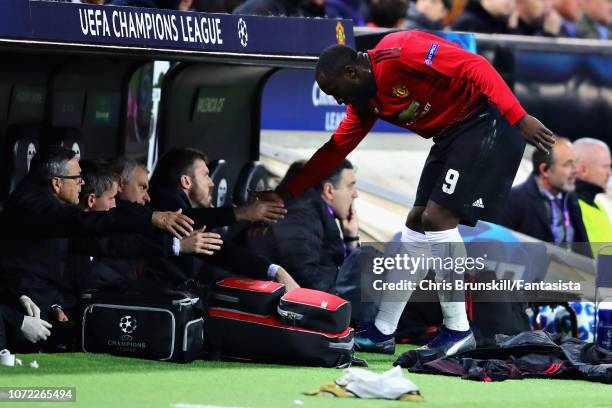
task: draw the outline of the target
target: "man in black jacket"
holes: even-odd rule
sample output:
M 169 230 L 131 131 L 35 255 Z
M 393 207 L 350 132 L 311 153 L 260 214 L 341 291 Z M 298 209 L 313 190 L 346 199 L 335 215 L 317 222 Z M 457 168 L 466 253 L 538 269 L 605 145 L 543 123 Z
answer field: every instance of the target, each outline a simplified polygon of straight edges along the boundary
M 249 239 L 249 247 L 258 253 L 262 253 L 273 261 L 287 266 L 300 286 L 335 293 L 336 291 L 336 280 L 339 269 L 348 253 L 358 246 L 358 218 L 353 204 L 358 195 L 354 170 L 351 162 L 346 159 L 314 189 L 309 191 L 291 203 L 288 208 L 288 213 L 285 219 L 267 229 L 264 233 L 253 232 Z
M 54 306 L 62 303 L 61 288 L 69 247 L 68 238 L 99 236 L 146 232 L 150 230 L 151 225 L 180 237 L 191 233 L 193 221 L 179 212 L 152 212 L 142 206 L 132 205 L 106 212 L 83 212 L 77 207 L 82 183 L 79 164 L 73 151 L 57 146 L 52 146 L 36 154 L 31 163 L 30 173 L 6 201 L 0 220 L 1 229 L 6 232 L 0 242 L 0 279 L 2 283 L 2 303 L 13 303 L 24 293 L 37 304 L 43 319 L 59 320 L 62 316 L 61 309 Z
M 509 228 L 544 241 L 569 246 L 573 243 L 583 243 L 588 241 L 579 206 L 574 191 L 576 182 L 575 155 L 571 142 L 564 138 L 558 138 L 551 155 L 547 155 L 539 151 L 535 151 L 532 157 L 533 167 L 533 174 L 523 183 L 512 189 L 503 213 L 501 224 Z M 578 245 L 573 248 L 582 253 L 587 249 L 587 245 Z
M 282 205 L 270 202 L 257 202 L 253 205 L 244 207 L 230 207 L 212 208 L 211 190 L 214 185 L 209 175 L 206 156 L 199 150 L 188 148 L 177 148 L 169 151 L 159 160 L 151 180 L 151 207 L 162 210 L 181 210 L 188 214 L 208 219 L 204 223 L 208 229 L 230 225 L 238 220 L 259 221 L 274 223 L 283 217 L 286 212 Z M 162 259 L 149 262 L 148 277 L 163 284 L 176 288 L 207 282 L 213 276 L 209 274 L 201 275 L 201 269 L 205 264 L 221 268 L 231 273 L 266 280 L 275 280 L 286 285 L 287 292 L 299 286 L 285 269 L 230 242 L 225 242 L 220 250 L 205 259 L 185 254 L 173 259 Z M 199 227 L 197 220 L 195 226 Z

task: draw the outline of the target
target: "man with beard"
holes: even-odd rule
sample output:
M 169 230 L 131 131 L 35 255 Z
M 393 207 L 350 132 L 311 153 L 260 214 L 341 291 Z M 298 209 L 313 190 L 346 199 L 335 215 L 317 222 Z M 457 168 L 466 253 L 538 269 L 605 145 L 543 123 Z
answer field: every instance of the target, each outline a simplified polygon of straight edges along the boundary
M 282 218 L 285 212 L 282 204 L 267 202 L 259 202 L 253 206 L 212 208 L 211 190 L 214 185 L 209 175 L 206 156 L 200 151 L 192 148 L 176 148 L 167 152 L 158 162 L 151 180 L 151 207 L 158 209 L 165 208 L 186 211 L 189 215 L 205 208 L 212 216 L 206 225 L 208 229 L 232 224 L 237 219 L 273 223 Z M 230 242 L 225 242 L 220 250 L 206 259 L 202 259 L 189 255 L 182 255 L 175 259 L 149 262 L 148 277 L 174 288 L 187 288 L 204 285 L 210 282 L 212 275 L 209 269 L 205 268 L 206 273 L 202 274 L 201 270 L 204 265 L 212 265 L 234 274 L 248 276 L 256 279 L 275 280 L 285 285 L 287 291 L 299 287 L 289 273 L 281 267 Z
M 563 138 L 558 138 L 551 154 L 547 155 L 539 150 L 534 151 L 532 158 L 533 172 L 526 181 L 512 189 L 503 212 L 501 224 L 509 228 L 544 241 L 562 245 L 589 242 L 582 219 L 581 211 L 574 191 L 576 186 L 576 170 L 575 166 L 576 156 L 570 140 Z

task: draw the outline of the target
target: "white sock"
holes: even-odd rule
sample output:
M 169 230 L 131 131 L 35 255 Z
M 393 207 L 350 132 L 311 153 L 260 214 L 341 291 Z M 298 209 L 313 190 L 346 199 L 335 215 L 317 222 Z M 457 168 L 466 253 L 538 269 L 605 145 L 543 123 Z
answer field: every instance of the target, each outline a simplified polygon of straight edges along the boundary
M 407 290 L 402 292 L 405 296 L 400 300 L 398 300 L 398 294 L 393 291 L 386 291 L 382 293 L 375 322 L 376 328 L 382 333 L 386 335 L 391 335 L 396 331 L 398 323 L 412 292 Z M 414 231 L 404 226 L 401 238 L 401 244 L 398 249 L 398 252 L 402 257 L 404 253 L 412 258 L 427 257 L 431 256 L 429 245 L 425 234 Z M 415 271 L 414 275 L 409 275 L 409 271 L 396 269 L 387 271 L 386 282 L 398 282 L 402 279 L 410 279 L 411 281 L 418 282 L 426 275 L 427 271 L 422 269 Z M 385 256 L 395 256 L 395 254 L 385 254 Z
M 462 237 L 459 233 L 458 228 L 442 231 L 426 231 L 425 234 L 428 241 L 431 245 L 431 252 L 433 257 L 443 259 L 449 257 L 466 257 L 466 252 Z M 446 328 L 459 331 L 465 331 L 470 329 L 464 301 L 457 301 L 456 297 L 451 301 L 447 300 L 451 297 L 451 293 L 444 291 L 438 291 L 443 317 L 443 323 Z M 436 270 L 436 281 L 440 282 L 445 279 L 450 278 L 453 271 Z M 457 279 L 459 275 L 455 274 L 452 278 Z

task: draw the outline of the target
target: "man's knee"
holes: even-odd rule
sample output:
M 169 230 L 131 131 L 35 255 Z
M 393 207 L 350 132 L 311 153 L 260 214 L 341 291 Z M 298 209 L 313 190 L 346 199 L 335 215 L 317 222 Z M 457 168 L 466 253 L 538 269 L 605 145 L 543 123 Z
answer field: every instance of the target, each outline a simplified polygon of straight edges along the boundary
M 425 207 L 421 206 L 417 206 L 412 208 L 407 217 L 406 224 L 405 222 L 406 227 L 413 231 L 419 232 L 423 233 L 424 231 L 421 221 L 422 217 Z

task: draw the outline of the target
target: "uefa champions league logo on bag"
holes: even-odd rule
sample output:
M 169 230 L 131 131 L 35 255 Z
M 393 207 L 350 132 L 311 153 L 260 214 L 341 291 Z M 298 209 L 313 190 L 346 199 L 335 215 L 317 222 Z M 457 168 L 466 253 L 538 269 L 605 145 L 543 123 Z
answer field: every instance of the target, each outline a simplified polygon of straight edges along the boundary
M 132 334 L 135 330 L 137 327 L 137 320 L 132 317 L 128 315 L 126 316 L 125 316 L 120 319 L 119 326 L 122 331 L 127 334 Z

